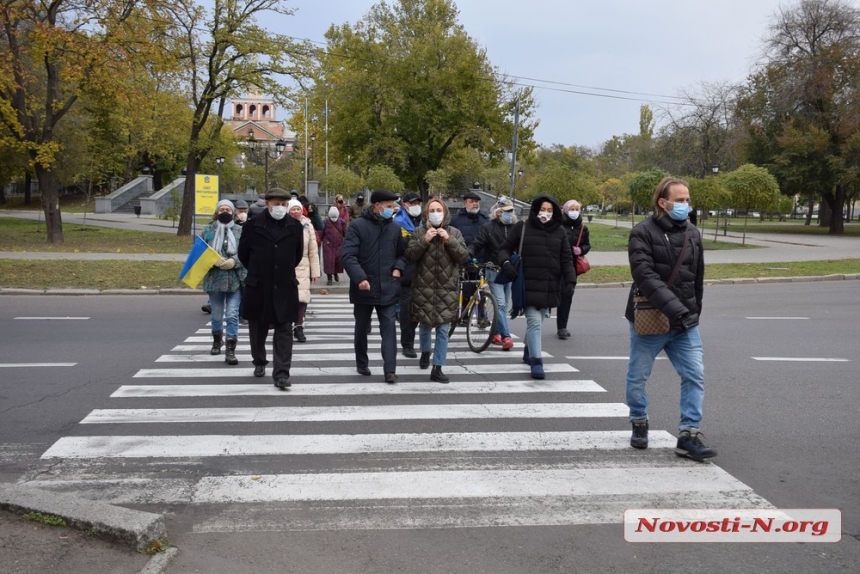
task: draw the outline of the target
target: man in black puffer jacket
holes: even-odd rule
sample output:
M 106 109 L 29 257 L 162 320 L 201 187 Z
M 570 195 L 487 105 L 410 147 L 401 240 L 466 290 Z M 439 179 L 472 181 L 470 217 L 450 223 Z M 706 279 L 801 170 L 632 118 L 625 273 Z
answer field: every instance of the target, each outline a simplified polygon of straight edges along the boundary
M 646 384 L 658 352 L 664 351 L 681 378 L 679 438 L 675 451 L 677 455 L 700 461 L 717 455 L 716 451 L 703 445 L 700 435 L 704 389 L 703 349 L 698 327 L 703 295 L 704 265 L 703 247 L 700 233 L 688 220 L 690 197 L 687 182 L 667 176 L 655 188 L 653 199 L 654 214 L 636 225 L 631 231 L 628 246 L 629 262 L 634 283 L 629 294 L 625 314 L 630 324 L 630 355 L 626 380 L 626 394 L 633 431 L 630 444 L 635 448 L 646 448 L 648 443 L 648 425 Z M 666 334 L 638 335 L 634 327 L 635 313 L 633 299 L 637 291 L 669 319 L 670 329 Z M 677 276 L 672 278 L 673 269 L 680 260 Z
M 401 235 L 401 228 L 392 220 L 396 195 L 384 190 L 376 190 L 371 195 L 371 205 L 362 212 L 360 217 L 352 222 L 345 237 L 342 252 L 343 267 L 350 279 L 350 301 L 354 306 L 355 329 L 354 340 L 357 370 L 361 375 L 370 375 L 367 351 L 367 330 L 370 324 L 372 312 L 376 309 L 382 341 L 381 350 L 384 364 L 385 382 L 396 383 L 396 339 L 395 308 L 399 297 L 401 276 L 406 267 L 405 254 L 406 241 Z
M 507 237 L 498 254 L 504 273 L 512 278 L 517 274 L 510 261 L 511 254 L 519 249 L 520 239 L 523 233 L 522 255 L 525 290 L 525 312 L 527 327 L 523 360 L 531 366 L 531 377 L 538 379 L 545 378 L 541 349 L 541 325 L 546 309 L 559 306 L 559 285 L 563 278 L 567 289 L 573 290 L 576 283 L 576 276 L 566 231 L 561 224 L 562 216 L 560 207 L 556 199 L 548 195 L 541 195 L 533 200 L 527 220 L 516 224 Z
M 467 247 L 471 246 L 475 240 L 481 228 L 489 222 L 488 216 L 480 210 L 481 197 L 474 191 L 470 190 L 462 195 L 464 208 L 451 218 L 450 225 L 460 231 Z M 463 284 L 462 308 L 463 310 L 476 289 L 476 283 L 470 282 Z M 476 281 L 478 277 L 478 269 L 473 265 L 467 265 L 467 276 L 470 281 Z

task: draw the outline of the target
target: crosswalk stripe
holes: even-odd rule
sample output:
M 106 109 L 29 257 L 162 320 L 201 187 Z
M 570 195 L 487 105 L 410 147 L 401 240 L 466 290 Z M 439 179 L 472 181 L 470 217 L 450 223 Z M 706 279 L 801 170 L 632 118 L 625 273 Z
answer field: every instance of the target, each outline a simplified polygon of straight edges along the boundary
M 170 458 L 281 455 L 301 455 L 424 452 L 484 452 L 613 450 L 629 449 L 630 431 L 615 431 L 524 432 L 424 433 L 326 435 L 198 435 L 61 437 L 42 455 L 42 459 L 65 458 L 133 458 L 149 457 Z M 666 431 L 650 431 L 649 436 L 649 448 L 674 448 L 677 440 Z
M 155 369 L 141 369 L 132 378 L 225 378 L 248 377 L 252 376 L 252 369 L 245 367 L 216 369 L 175 368 Z M 481 376 L 498 373 L 523 374 L 530 373 L 530 366 L 521 364 L 502 364 L 471 366 L 461 365 L 450 365 L 445 367 L 445 375 L 474 375 Z M 291 376 L 296 378 L 317 376 L 338 377 L 357 375 L 355 367 L 307 367 L 290 369 Z M 549 373 L 568 373 L 579 371 L 567 363 L 549 363 L 544 365 L 544 372 Z M 416 366 L 402 366 L 397 369 L 398 376 L 429 376 L 429 370 L 423 370 Z M 267 368 L 267 374 L 271 375 L 273 369 Z
M 293 351 L 321 351 L 325 350 L 329 351 L 336 347 L 331 340 L 329 343 L 294 343 Z M 191 353 L 199 351 L 204 351 L 208 352 L 211 346 L 211 338 L 208 338 L 208 344 L 184 344 L 174 346 L 170 351 L 178 353 Z M 449 341 L 448 349 L 468 349 L 468 343 L 464 341 Z M 250 343 L 246 344 L 241 338 L 236 348 L 237 351 L 250 351 Z M 498 355 L 501 351 L 501 348 L 497 346 L 490 346 L 487 351 L 497 353 L 498 356 L 503 357 L 507 355 Z M 350 342 L 349 349 L 353 350 L 353 339 L 350 337 L 341 339 Z M 272 349 L 271 339 L 269 339 L 266 346 L 267 350 L 271 353 Z M 415 347 L 416 352 L 420 352 L 420 347 Z M 516 355 L 508 353 L 511 357 Z
M 335 325 L 344 325 L 344 321 L 335 323 L 327 324 L 304 324 L 304 332 L 309 336 L 314 336 L 320 334 L 334 334 L 338 333 L 351 336 L 354 334 L 354 327 L 334 326 Z M 198 329 L 195 335 L 209 335 L 208 340 L 211 341 L 212 329 Z M 464 338 L 466 331 L 465 327 L 460 327 L 455 332 L 453 336 L 455 338 L 459 337 Z M 237 334 L 247 336 L 249 331 L 247 327 L 240 327 Z M 373 322 L 373 332 L 378 333 L 378 324 Z M 514 341 L 520 337 L 512 335 L 511 337 Z M 269 331 L 270 336 L 273 331 Z
M 619 403 L 507 403 L 503 404 L 464 404 L 351 406 L 261 407 L 141 409 L 95 409 L 82 420 L 80 424 L 186 423 L 215 423 L 220 422 L 243 423 L 274 422 L 321 422 L 405 420 L 482 419 L 520 419 L 626 417 L 629 412 L 627 405 Z
M 711 493 L 749 490 L 748 486 L 712 464 L 677 468 L 586 468 L 557 470 L 435 471 L 373 473 L 358 472 L 352 473 L 265 475 L 255 479 L 249 476 L 203 477 L 198 483 L 192 498 L 193 503 L 211 503 L 228 501 L 232 503 L 253 503 L 284 501 L 330 501 L 394 499 L 481 498 L 630 495 L 694 491 Z
M 180 355 L 163 355 L 156 359 L 157 363 L 224 363 L 224 355 L 198 354 L 182 354 Z M 328 362 L 345 361 L 355 362 L 354 348 L 348 352 L 315 354 L 295 353 L 296 347 L 292 356 L 292 362 L 303 362 L 324 361 Z M 476 353 L 469 351 L 447 353 L 447 360 L 454 361 L 489 360 L 497 361 L 501 359 L 521 360 L 519 356 L 510 354 L 502 355 L 495 353 Z M 368 352 L 369 361 L 383 361 L 383 356 L 378 352 Z M 249 355 L 237 355 L 237 359 L 241 362 L 250 362 L 253 358 Z M 554 357 L 550 354 L 544 351 L 541 356 L 546 359 Z M 404 357 L 400 357 L 399 361 L 410 361 Z M 410 359 L 414 362 L 418 359 Z
M 451 385 L 441 385 L 435 382 L 401 383 L 394 385 L 379 383 L 352 384 L 348 383 L 326 384 L 295 384 L 290 388 L 289 396 L 389 395 L 486 394 L 596 392 L 607 392 L 593 380 L 547 380 L 539 381 L 524 381 L 463 382 Z M 192 397 L 248 396 L 273 396 L 284 397 L 285 393 L 274 387 L 269 380 L 264 384 L 183 385 L 123 385 L 111 395 L 111 398 L 169 398 Z

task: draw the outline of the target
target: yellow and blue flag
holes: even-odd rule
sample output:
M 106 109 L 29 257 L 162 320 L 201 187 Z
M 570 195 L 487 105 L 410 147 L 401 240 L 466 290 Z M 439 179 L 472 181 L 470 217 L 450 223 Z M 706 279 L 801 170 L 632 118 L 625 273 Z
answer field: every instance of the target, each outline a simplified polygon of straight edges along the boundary
M 190 287 L 195 289 L 199 285 L 205 275 L 221 258 L 217 251 L 211 248 L 201 237 L 197 236 L 183 268 L 179 275 L 179 279 Z

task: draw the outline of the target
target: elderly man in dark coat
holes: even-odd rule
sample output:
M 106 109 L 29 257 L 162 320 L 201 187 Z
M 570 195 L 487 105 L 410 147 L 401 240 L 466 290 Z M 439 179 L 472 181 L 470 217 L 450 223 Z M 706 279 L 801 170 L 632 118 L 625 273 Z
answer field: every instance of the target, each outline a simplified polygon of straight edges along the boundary
M 270 325 L 274 325 L 273 350 L 274 363 L 273 376 L 275 386 L 282 390 L 290 386 L 290 372 L 293 342 L 292 325 L 297 319 L 298 303 L 298 283 L 295 270 L 302 257 L 304 246 L 302 225 L 291 217 L 286 217 L 290 194 L 282 188 L 272 188 L 266 192 L 266 210 L 251 219 L 245 224 L 238 248 L 238 258 L 249 272 L 245 280 L 243 317 L 248 320 L 252 359 L 255 366 L 254 376 L 263 377 L 268 363 L 265 345 Z
M 371 203 L 349 227 L 343 244 L 342 257 L 345 270 L 350 279 L 350 301 L 354 306 L 355 327 L 354 338 L 357 371 L 366 377 L 371 374 L 367 352 L 367 333 L 374 307 L 376 309 L 382 341 L 381 349 L 384 365 L 384 378 L 387 383 L 396 383 L 396 341 L 395 308 L 399 297 L 401 277 L 406 266 L 405 255 L 406 240 L 401 237 L 401 228 L 392 220 L 396 196 L 389 191 L 377 190 L 371 193 Z

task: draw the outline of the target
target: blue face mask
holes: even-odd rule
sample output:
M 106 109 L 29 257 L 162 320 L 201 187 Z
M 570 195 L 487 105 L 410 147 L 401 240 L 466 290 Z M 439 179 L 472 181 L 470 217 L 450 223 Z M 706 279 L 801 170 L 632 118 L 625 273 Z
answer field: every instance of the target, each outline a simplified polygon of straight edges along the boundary
M 394 209 L 390 207 L 385 207 L 387 208 L 384 208 L 380 215 L 383 219 L 391 219 L 394 213 Z
M 503 224 L 508 224 L 512 223 L 514 215 L 512 211 L 503 211 L 500 215 L 500 219 Z
M 677 221 L 681 221 L 686 220 L 690 211 L 690 207 L 687 203 L 674 203 L 672 211 L 668 212 L 671 218 Z

